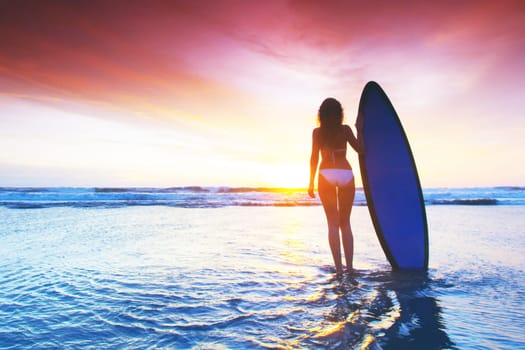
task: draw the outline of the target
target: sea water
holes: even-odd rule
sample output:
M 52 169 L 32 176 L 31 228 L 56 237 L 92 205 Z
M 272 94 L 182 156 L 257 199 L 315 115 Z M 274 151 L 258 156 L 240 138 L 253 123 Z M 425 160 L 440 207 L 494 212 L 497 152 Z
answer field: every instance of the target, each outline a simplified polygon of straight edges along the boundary
M 335 278 L 327 239 L 325 218 L 317 199 L 311 200 L 302 192 L 261 189 L 195 188 L 165 189 L 121 189 L 63 188 L 55 189 L 5 188 L 0 191 L 0 349 L 54 348 L 77 349 L 121 348 L 226 349 L 264 348 L 403 349 L 525 349 L 525 281 L 523 249 L 525 245 L 525 189 L 518 187 L 472 189 L 425 189 L 430 243 L 430 267 L 427 273 L 392 272 L 377 240 L 363 195 L 359 189 L 351 219 L 355 242 L 355 274 Z

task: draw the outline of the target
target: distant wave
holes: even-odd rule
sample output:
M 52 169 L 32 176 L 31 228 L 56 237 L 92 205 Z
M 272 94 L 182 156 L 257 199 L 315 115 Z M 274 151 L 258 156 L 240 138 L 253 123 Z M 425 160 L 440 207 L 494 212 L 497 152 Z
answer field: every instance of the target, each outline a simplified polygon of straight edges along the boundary
M 498 205 L 498 201 L 497 199 L 493 199 L 487 198 L 489 199 L 462 199 L 440 200 L 433 200 L 428 202 L 428 204 L 435 205 Z
M 134 191 L 134 189 L 132 188 L 94 188 L 94 192 L 99 193 L 120 193 Z
M 138 192 L 165 193 L 179 193 L 183 192 L 204 193 L 248 193 L 252 192 L 257 193 L 267 193 L 300 192 L 298 191 L 306 192 L 307 188 L 282 188 L 260 187 L 211 187 L 189 186 L 183 187 L 157 188 L 121 188 L 117 187 L 99 188 L 97 187 L 92 190 L 97 193 L 115 193 Z M 28 192 L 40 189 L 21 189 Z
M 46 192 L 50 190 L 48 188 L 30 187 L 0 187 L 0 193 L 5 192 L 10 192 L 25 193 L 42 192 Z
M 184 187 L 155 188 L 121 187 L 96 187 L 92 188 L 68 187 L 37 188 L 33 187 L 0 187 L 0 206 L 15 209 L 31 209 L 61 207 L 86 208 L 114 208 L 134 206 L 165 206 L 187 208 L 215 208 L 229 206 L 246 206 L 259 207 L 268 206 L 283 207 L 306 206 L 317 206 L 321 204 L 318 198 L 312 199 L 308 197 L 306 189 L 300 188 L 238 187 L 213 187 L 188 186 Z M 478 206 L 509 205 L 525 205 L 525 187 L 515 186 L 507 187 L 473 188 L 431 188 L 423 190 L 426 205 L 465 205 Z M 362 188 L 357 188 L 354 206 L 366 206 L 366 200 Z
M 231 188 L 225 187 L 227 188 L 221 188 L 217 191 L 220 193 L 247 193 L 251 192 L 272 193 L 283 193 L 298 192 L 302 192 L 306 193 L 307 189 L 305 188 L 279 188 L 257 187 L 245 187 Z
M 504 191 L 514 191 L 525 192 L 525 186 L 500 186 L 495 188 L 500 189 Z

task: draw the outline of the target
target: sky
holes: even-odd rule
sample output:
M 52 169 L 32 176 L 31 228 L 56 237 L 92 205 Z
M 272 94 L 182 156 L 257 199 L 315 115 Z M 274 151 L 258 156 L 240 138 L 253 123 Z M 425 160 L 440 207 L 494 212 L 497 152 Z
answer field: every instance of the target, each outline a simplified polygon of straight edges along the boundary
M 0 186 L 132 186 L 147 187 L 198 186 L 246 186 L 307 187 L 312 129 L 317 126 L 316 113 L 324 97 L 335 97 L 344 105 L 345 123 L 354 128 L 360 94 L 370 79 L 379 83 L 392 101 L 408 137 L 423 187 L 525 186 L 525 90 L 522 85 L 525 77 L 525 2 L 520 0 L 482 1 L 283 1 L 217 0 L 204 1 L 114 0 L 65 1 L 0 0 Z M 349 159 L 356 173 L 357 185 L 361 185 L 357 155 L 349 152 Z

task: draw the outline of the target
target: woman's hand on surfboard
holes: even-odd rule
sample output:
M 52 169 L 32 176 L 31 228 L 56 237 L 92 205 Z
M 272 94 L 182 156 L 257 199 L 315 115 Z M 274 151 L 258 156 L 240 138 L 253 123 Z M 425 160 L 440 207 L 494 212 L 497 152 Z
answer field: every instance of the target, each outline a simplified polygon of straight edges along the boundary
M 358 147 L 359 145 L 358 153 L 362 155 L 365 153 L 365 145 L 363 139 L 363 138 L 358 135 L 357 142 L 358 140 Z
M 355 126 L 357 130 L 358 135 L 359 133 L 362 129 L 362 123 L 363 125 L 362 116 L 362 112 L 360 111 L 358 111 L 358 114 L 357 114 Z

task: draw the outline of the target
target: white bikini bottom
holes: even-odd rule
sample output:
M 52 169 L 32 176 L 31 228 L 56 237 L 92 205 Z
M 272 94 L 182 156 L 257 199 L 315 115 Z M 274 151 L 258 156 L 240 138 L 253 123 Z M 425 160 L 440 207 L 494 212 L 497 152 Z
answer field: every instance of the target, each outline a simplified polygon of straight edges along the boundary
M 327 168 L 329 169 L 320 169 L 319 174 L 327 181 L 331 184 L 335 186 L 345 186 L 349 184 L 354 178 L 353 171 L 349 169 L 333 169 Z

